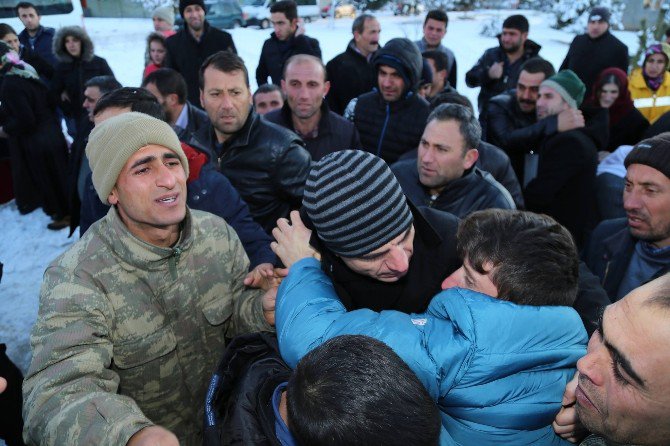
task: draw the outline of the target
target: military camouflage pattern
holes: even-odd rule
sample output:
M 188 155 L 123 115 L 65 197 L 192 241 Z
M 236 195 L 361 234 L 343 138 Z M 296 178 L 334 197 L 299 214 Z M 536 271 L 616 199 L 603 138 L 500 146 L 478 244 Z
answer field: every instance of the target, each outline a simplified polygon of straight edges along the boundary
M 28 444 L 59 445 L 124 445 L 136 431 L 153 424 L 161 425 L 176 433 L 182 445 L 200 444 L 206 386 L 225 345 L 224 337 L 253 331 L 272 330 L 263 317 L 261 302 L 262 291 L 246 289 L 242 283 L 250 263 L 236 234 L 221 218 L 204 212 L 188 211 L 179 241 L 174 248 L 160 248 L 146 243 L 131 235 L 112 207 L 106 217 L 91 227 L 82 239 L 47 268 L 40 293 L 39 316 L 31 334 L 33 357 L 24 385 L 24 437 Z

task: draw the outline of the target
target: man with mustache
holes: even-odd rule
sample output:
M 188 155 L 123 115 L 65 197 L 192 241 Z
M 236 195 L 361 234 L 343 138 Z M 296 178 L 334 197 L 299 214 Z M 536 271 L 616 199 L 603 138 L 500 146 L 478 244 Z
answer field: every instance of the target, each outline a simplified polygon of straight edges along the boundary
M 582 113 L 579 109 L 569 108 L 557 114 L 540 119 L 536 118 L 536 106 L 540 84 L 546 79 L 554 75 L 555 71 L 551 63 L 539 57 L 535 57 L 526 61 L 522 66 L 516 88 L 495 96 L 489 101 L 486 126 L 487 132 L 485 136 L 486 141 L 503 149 L 509 156 L 516 174 L 521 182 L 524 178 L 524 159 L 526 154 L 538 150 L 543 139 L 558 132 L 564 132 L 584 126 L 584 119 Z
M 332 111 L 342 115 L 348 103 L 354 98 L 373 89 L 375 85 L 375 70 L 370 62 L 375 53 L 379 48 L 379 36 L 381 31 L 380 24 L 374 16 L 369 14 L 362 14 L 355 19 L 352 26 L 353 39 L 349 43 L 346 50 L 328 62 L 326 67 L 327 71 L 327 77 L 331 82 L 331 88 L 327 96 L 328 103 Z
M 670 265 L 670 196 L 670 133 L 664 133 L 638 143 L 625 159 L 626 174 L 623 202 L 627 217 L 603 221 L 593 232 L 591 244 L 585 255 L 586 263 L 594 273 L 601 278 L 602 283 L 612 302 L 616 302 L 632 290 L 647 282 L 668 272 Z
M 580 445 L 587 446 L 632 445 L 666 445 L 670 443 L 670 376 L 667 372 L 670 367 L 670 357 L 667 353 L 670 346 L 670 327 L 668 318 L 670 311 L 670 276 L 666 275 L 636 289 L 619 301 L 605 308 L 598 329 L 590 339 L 586 355 L 577 362 L 578 376 L 567 386 L 563 399 L 563 408 L 554 421 L 554 430 L 565 439 L 574 442 L 583 435 L 582 426 L 592 433 Z

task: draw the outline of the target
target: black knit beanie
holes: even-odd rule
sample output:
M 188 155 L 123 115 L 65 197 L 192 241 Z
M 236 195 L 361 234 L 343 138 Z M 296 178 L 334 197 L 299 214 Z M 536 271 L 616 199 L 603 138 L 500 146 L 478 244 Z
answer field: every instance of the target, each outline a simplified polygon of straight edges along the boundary
M 641 164 L 649 166 L 663 173 L 666 177 L 670 178 L 670 132 L 666 132 L 645 140 L 639 142 L 627 156 L 624 161 L 624 165 L 627 169 L 631 164 Z
M 304 190 L 303 206 L 314 225 L 318 236 L 331 251 L 345 257 L 358 257 L 369 253 L 383 246 L 405 232 L 411 225 L 413 218 L 402 189 L 386 163 L 381 159 L 370 153 L 359 150 L 346 150 L 331 153 L 312 165 Z
M 184 17 L 184 11 L 188 6 L 193 5 L 200 5 L 205 12 L 207 11 L 204 1 L 205 0 L 180 0 L 179 5 L 179 12 L 183 19 Z

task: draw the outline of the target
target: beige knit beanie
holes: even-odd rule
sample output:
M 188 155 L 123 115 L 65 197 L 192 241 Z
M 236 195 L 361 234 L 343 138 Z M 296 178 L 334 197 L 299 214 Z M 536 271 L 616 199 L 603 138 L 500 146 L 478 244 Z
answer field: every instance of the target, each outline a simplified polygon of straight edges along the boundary
M 136 151 L 150 144 L 160 145 L 175 152 L 179 157 L 187 178 L 189 174 L 188 161 L 175 132 L 167 123 L 143 113 L 133 112 L 127 112 L 111 118 L 96 126 L 91 133 L 86 148 L 86 152 L 92 172 L 93 183 L 100 199 L 104 204 L 108 204 L 108 197 L 115 184 L 122 169 L 126 162 Z
M 175 18 L 175 14 L 173 6 L 168 5 L 166 6 L 159 7 L 154 10 L 152 14 L 152 18 L 157 18 L 161 19 L 166 22 L 171 26 L 174 26 Z

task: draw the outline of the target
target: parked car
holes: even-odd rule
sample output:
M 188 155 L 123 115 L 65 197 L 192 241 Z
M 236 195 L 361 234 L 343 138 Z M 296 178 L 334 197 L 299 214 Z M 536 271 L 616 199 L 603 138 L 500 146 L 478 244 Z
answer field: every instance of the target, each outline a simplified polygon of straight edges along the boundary
M 205 18 L 211 26 L 221 29 L 229 29 L 247 25 L 244 14 L 240 5 L 237 0 L 205 0 L 206 12 Z M 179 28 L 183 27 L 184 22 L 180 15 L 175 19 L 175 25 Z
M 357 9 L 355 5 L 345 2 L 338 2 L 335 4 L 334 17 L 337 18 L 346 17 L 355 18 L 356 16 Z M 321 9 L 321 17 L 325 18 L 330 15 L 331 4 L 328 4 Z

